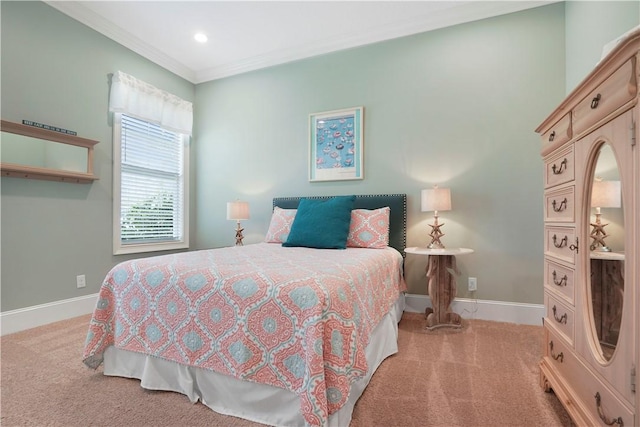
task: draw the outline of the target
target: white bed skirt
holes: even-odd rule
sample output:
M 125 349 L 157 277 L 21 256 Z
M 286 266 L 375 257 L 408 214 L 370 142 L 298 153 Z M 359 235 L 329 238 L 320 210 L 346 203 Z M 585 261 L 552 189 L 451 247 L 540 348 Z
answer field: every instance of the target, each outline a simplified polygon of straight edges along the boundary
M 306 425 L 300 410 L 300 400 L 298 396 L 287 390 L 267 385 L 247 382 L 228 376 L 199 368 L 186 366 L 151 356 L 119 349 L 111 346 L 104 353 L 104 375 L 139 379 L 143 388 L 153 390 L 173 391 L 186 395 L 192 403 L 199 401 L 216 412 L 274 426 L 290 427 Z M 349 425 L 355 404 L 368 384 L 375 371 L 385 358 L 397 352 L 398 325 L 405 307 L 405 299 L 403 293 L 392 309 L 373 330 L 369 344 L 366 349 L 366 357 L 369 368 L 368 375 L 352 385 L 348 401 L 341 409 L 329 417 L 329 426 L 343 427 Z

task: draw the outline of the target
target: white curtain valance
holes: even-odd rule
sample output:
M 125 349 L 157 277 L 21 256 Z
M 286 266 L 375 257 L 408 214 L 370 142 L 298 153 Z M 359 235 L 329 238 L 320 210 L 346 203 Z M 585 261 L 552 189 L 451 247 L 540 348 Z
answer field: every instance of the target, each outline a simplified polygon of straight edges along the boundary
M 124 72 L 118 71 L 113 74 L 111 86 L 109 111 L 123 113 L 158 124 L 170 130 L 192 135 L 193 111 L 192 103 L 184 100 L 174 95 L 159 89 Z

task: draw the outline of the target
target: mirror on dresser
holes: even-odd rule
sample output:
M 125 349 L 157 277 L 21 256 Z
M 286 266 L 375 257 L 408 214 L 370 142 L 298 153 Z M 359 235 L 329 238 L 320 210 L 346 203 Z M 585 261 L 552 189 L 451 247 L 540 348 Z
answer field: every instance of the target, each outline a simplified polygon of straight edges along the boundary
M 595 150 L 590 182 L 590 218 L 585 223 L 590 225 L 589 267 L 590 271 L 587 276 L 590 280 L 590 311 L 593 321 L 594 340 L 600 356 L 606 361 L 610 360 L 615 352 L 621 327 L 624 290 L 624 236 L 624 218 L 622 206 L 622 195 L 619 169 L 613 149 L 608 143 L 603 143 Z

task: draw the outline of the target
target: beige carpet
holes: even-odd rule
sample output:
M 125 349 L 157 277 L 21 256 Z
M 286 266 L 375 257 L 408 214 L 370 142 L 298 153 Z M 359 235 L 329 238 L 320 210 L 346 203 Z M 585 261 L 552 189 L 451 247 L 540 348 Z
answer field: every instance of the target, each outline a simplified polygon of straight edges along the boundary
M 431 332 L 423 331 L 424 317 L 418 314 L 405 313 L 400 324 L 399 353 L 384 361 L 356 406 L 350 427 L 469 426 L 569 426 L 570 421 L 555 395 L 543 392 L 539 385 L 537 364 L 542 350 L 542 328 L 476 320 L 465 321 L 463 329 Z M 187 398 L 176 393 L 147 391 L 138 386 L 140 381 L 102 376 L 101 369 L 92 372 L 82 364 L 81 357 L 89 316 L 77 318 L 6 336 L 1 339 L 1 426 L 204 426 L 255 427 L 259 424 L 217 414 L 200 404 L 190 404 Z

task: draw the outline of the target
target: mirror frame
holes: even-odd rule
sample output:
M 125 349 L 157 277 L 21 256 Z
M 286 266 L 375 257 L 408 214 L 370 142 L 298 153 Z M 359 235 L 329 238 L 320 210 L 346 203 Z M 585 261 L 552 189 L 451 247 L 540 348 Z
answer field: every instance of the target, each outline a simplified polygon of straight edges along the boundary
M 581 280 L 586 304 L 585 316 L 589 331 L 587 340 L 592 354 L 600 365 L 604 367 L 611 365 L 615 358 L 619 345 L 619 340 L 616 341 L 615 348 L 608 359 L 601 344 L 597 331 L 592 288 L 592 275 L 590 242 L 591 218 L 591 201 L 593 190 L 593 182 L 596 177 L 596 170 L 602 149 L 607 146 L 611 149 L 622 184 L 622 172 L 620 159 L 612 141 L 608 138 L 595 138 L 594 144 L 589 149 L 584 178 L 585 185 L 583 190 L 584 198 L 582 218 L 585 222 L 586 227 L 581 227 L 584 233 L 582 238 L 586 245 L 586 249 L 582 254 L 584 265 L 584 276 Z M 623 203 L 623 227 L 626 226 L 626 215 L 624 215 L 624 201 Z M 626 282 L 626 269 L 622 268 L 623 282 Z M 624 311 L 624 298 L 620 309 Z M 625 249 L 627 242 L 625 233 L 624 239 Z M 618 259 L 612 257 L 612 260 Z
M 93 167 L 94 147 L 99 141 L 92 140 L 50 130 L 7 121 L 1 119 L 0 124 L 1 131 L 55 142 L 87 148 L 87 172 L 85 173 L 30 166 L 22 165 L 14 163 L 0 162 L 0 171 L 2 176 L 33 179 L 68 182 L 79 183 L 90 183 L 99 179 L 93 173 Z

